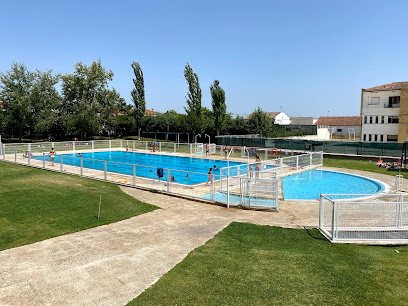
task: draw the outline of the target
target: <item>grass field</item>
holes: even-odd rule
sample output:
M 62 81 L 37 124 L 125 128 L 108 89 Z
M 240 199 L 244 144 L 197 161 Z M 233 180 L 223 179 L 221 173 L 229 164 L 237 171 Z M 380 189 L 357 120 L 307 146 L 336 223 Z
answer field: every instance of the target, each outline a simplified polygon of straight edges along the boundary
M 398 174 L 398 170 L 389 170 L 385 168 L 381 168 L 376 166 L 377 161 L 361 160 L 336 159 L 334 158 L 324 158 L 323 163 L 324 166 L 331 167 L 343 168 L 367 171 L 394 176 Z
M 261 226 L 245 223 L 233 223 L 204 245 L 194 250 L 179 264 L 164 276 L 155 284 L 130 303 L 130 305 L 288 305 L 298 304 L 333 305 L 406 305 L 408 300 L 408 247 L 381 247 L 338 244 L 332 244 L 323 239 L 318 230 L 289 229 L 267 226 Z
M 36 169 L 4 162 L 0 162 L 0 250 L 23 245 L 97 226 L 114 222 L 151 211 L 158 207 L 141 202 L 122 192 L 117 185 L 79 177 Z M 101 218 L 97 220 L 97 216 L 100 194 L 102 197 Z

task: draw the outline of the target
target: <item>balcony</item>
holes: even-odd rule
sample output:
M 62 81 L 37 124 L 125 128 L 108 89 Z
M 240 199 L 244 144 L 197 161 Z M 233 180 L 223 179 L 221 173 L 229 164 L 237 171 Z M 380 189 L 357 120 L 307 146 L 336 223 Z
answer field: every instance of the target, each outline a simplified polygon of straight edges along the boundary
M 398 104 L 392 104 L 386 103 L 388 104 L 384 104 L 384 108 L 399 108 L 400 106 L 399 102 Z

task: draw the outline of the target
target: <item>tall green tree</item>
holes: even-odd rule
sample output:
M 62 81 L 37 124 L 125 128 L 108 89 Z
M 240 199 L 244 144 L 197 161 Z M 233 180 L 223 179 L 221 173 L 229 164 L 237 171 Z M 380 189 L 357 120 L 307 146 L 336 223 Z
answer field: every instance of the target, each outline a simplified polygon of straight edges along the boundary
M 272 122 L 271 120 L 266 113 L 262 111 L 260 107 L 258 107 L 251 115 L 248 121 L 248 125 L 250 132 L 256 134 L 260 134 L 265 137 L 269 136 L 271 134 L 271 130 Z
M 131 95 L 134 106 L 134 114 L 136 126 L 140 134 L 140 129 L 142 125 L 142 120 L 145 115 L 146 105 L 145 96 L 144 83 L 143 72 L 138 62 L 133 62 L 131 66 L 132 66 L 134 73 L 135 77 L 133 81 L 135 88 L 131 91 Z
M 115 117 L 124 105 L 124 101 L 116 90 L 109 88 L 109 83 L 112 79 L 114 74 L 111 70 L 106 70 L 102 65 L 100 60 L 92 62 L 89 66 L 79 63 L 75 64 L 75 69 L 74 73 L 61 76 L 62 82 L 62 93 L 64 102 L 62 119 L 67 133 L 73 135 L 78 135 L 82 139 L 92 135 L 103 133 L 110 135 L 115 129 Z
M 202 110 L 201 101 L 202 95 L 198 77 L 196 73 L 194 73 L 190 65 L 187 63 L 184 70 L 184 75 L 188 85 L 188 92 L 186 98 L 187 107 L 185 109 L 187 116 L 187 120 L 190 132 L 194 134 L 201 133 L 202 131 L 202 118 L 201 114 Z
M 225 91 L 219 85 L 219 81 L 215 79 L 214 84 L 210 85 L 210 89 L 212 100 L 212 106 L 214 119 L 215 129 L 216 127 L 217 137 L 223 128 L 225 123 L 226 117 Z
M 61 99 L 55 87 L 59 80 L 58 76 L 53 76 L 51 70 L 44 72 L 38 71 L 29 71 L 25 65 L 21 63 L 13 63 L 9 71 L 0 74 L 0 101 L 2 101 L 4 109 L 4 120 L 5 128 L 20 139 L 23 134 L 28 134 L 35 131 L 44 132 L 50 131 L 56 124 L 58 120 L 60 105 L 61 107 Z

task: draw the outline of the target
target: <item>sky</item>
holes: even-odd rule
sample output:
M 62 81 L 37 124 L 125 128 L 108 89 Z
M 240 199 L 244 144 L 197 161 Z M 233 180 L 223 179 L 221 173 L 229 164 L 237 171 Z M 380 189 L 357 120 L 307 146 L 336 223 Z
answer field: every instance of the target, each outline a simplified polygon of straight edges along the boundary
M 249 114 L 259 106 L 264 111 L 272 112 L 281 110 L 290 116 L 351 116 L 360 114 L 361 89 L 397 81 L 408 81 L 408 40 L 406 36 L 408 28 L 408 1 L 360 1 L 356 0 L 330 1 L 242 1 L 238 0 L 230 1 L 154 1 L 43 1 L 2 1 L 1 7 L 0 72 L 6 72 L 13 61 L 24 63 L 31 70 L 52 70 L 59 74 L 72 73 L 76 62 L 87 64 L 100 59 L 104 67 L 115 72 L 111 84 L 128 103 L 132 103 L 130 93 L 133 87 L 131 62 L 136 61 L 141 65 L 144 75 L 147 108 L 162 112 L 172 109 L 183 113 L 188 86 L 183 75 L 187 61 L 198 76 L 202 91 L 202 105 L 211 109 L 210 85 L 218 79 L 226 94 L 227 111 L 239 115 Z

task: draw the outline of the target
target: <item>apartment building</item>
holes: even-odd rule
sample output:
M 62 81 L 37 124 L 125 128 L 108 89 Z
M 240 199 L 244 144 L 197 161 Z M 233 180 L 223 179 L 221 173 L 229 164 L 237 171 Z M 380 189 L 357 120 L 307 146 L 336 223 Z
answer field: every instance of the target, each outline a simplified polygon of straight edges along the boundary
M 361 141 L 372 142 L 403 142 L 408 140 L 408 82 L 395 82 L 365 89 L 363 88 L 361 92 Z

